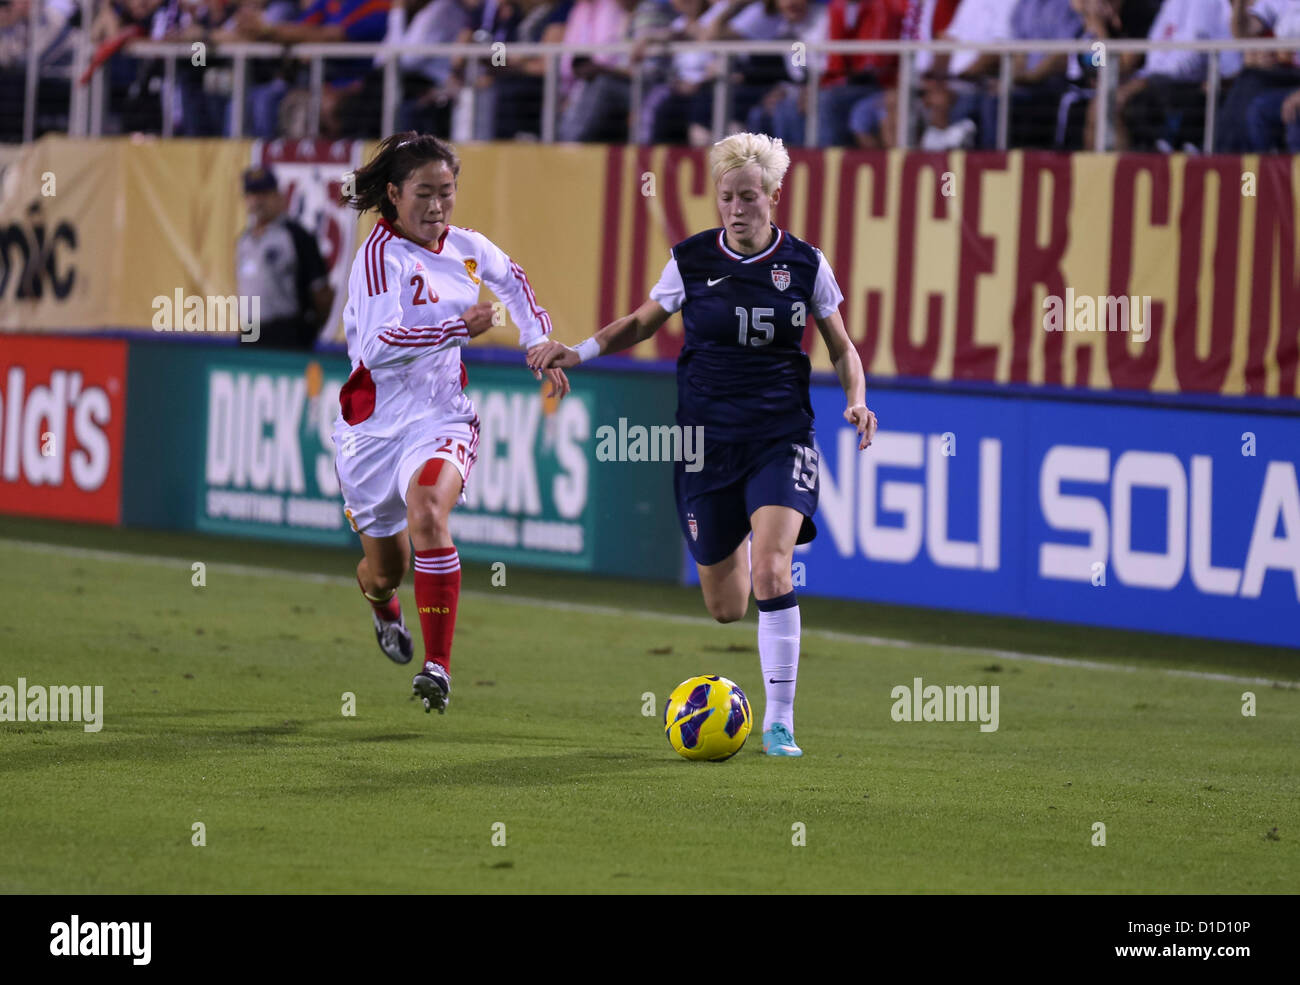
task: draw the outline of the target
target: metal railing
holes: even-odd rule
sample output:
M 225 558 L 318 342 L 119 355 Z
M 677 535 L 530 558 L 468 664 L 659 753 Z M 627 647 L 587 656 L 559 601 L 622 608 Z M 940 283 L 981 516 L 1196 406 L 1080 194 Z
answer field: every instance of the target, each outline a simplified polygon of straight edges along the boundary
M 899 55 L 895 146 L 907 147 L 911 144 L 916 55 L 973 52 L 998 55 L 997 94 L 996 148 L 1008 148 L 1013 55 L 1092 55 L 1098 74 L 1093 98 L 1108 109 L 1096 114 L 1092 150 L 1106 150 L 1110 134 L 1110 105 L 1116 85 L 1117 54 L 1181 51 L 1208 54 L 1203 150 L 1213 150 L 1221 77 L 1219 55 L 1226 53 L 1274 53 L 1291 51 L 1281 39 L 1173 41 L 1079 39 L 1066 41 L 1018 41 L 997 43 L 892 41 L 774 42 L 656 42 L 644 47 L 646 57 L 705 51 L 718 58 L 713 92 L 711 128 L 715 141 L 725 135 L 732 86 L 730 74 L 738 59 L 751 55 L 790 55 L 798 43 L 807 73 L 801 84 L 807 89 L 805 145 L 818 145 L 817 95 L 821 76 L 817 63 L 820 55 Z M 230 58 L 232 71 L 230 136 L 243 137 L 248 66 L 251 61 L 292 59 L 308 63 L 308 131 L 319 134 L 326 60 L 376 60 L 383 69 L 380 135 L 393 133 L 403 90 L 398 58 L 408 55 L 466 60 L 466 79 L 455 112 L 462 140 L 475 112 L 477 74 L 501 47 L 478 43 L 436 44 L 333 43 L 285 45 L 261 42 L 208 44 L 206 58 Z M 644 59 L 631 66 L 634 42 L 600 45 L 504 44 L 505 58 L 543 58 L 540 136 L 543 143 L 555 142 L 561 95 L 561 60 L 574 55 L 620 55 L 631 69 L 629 119 L 638 120 L 644 97 Z M 99 136 L 103 134 L 105 98 L 104 65 L 93 72 L 88 92 L 74 82 L 90 63 L 89 41 L 83 40 L 76 50 L 68 132 L 75 136 Z M 166 137 L 174 135 L 177 61 L 190 59 L 194 50 L 190 42 L 137 41 L 123 50 L 129 57 L 162 60 L 164 67 L 161 133 Z M 32 139 L 36 98 L 37 52 L 32 52 L 28 64 L 23 137 Z M 637 127 L 629 125 L 629 143 L 637 142 Z

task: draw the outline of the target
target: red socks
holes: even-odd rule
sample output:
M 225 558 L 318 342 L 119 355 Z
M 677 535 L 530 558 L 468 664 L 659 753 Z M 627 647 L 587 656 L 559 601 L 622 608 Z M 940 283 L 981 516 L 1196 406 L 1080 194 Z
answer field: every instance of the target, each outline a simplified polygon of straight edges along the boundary
M 386 600 L 379 601 L 373 596 L 366 592 L 358 577 L 358 583 L 364 596 L 380 619 L 389 622 L 393 622 L 401 619 L 400 603 L 396 589 L 393 590 Z
M 425 662 L 437 663 L 448 672 L 461 580 L 461 572 L 458 555 L 455 546 L 415 552 L 414 591 L 426 649 Z

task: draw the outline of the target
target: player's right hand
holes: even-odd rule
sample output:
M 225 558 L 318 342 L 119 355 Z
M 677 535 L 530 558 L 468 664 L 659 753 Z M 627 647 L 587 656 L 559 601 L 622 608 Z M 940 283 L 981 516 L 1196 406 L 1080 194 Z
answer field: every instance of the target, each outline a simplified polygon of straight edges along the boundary
M 548 340 L 532 347 L 527 354 L 527 363 L 530 369 L 537 371 L 557 368 L 562 369 L 571 368 L 579 365 L 581 361 L 576 351 L 554 340 Z
M 492 327 L 494 311 L 493 305 L 487 302 L 479 302 L 466 309 L 461 318 L 466 325 L 470 339 L 472 339 L 486 332 Z

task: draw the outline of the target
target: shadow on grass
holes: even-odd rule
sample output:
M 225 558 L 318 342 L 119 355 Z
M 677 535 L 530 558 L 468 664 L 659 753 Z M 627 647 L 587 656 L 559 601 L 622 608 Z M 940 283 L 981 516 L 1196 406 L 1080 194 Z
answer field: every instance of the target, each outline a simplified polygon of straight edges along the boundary
M 77 741 L 84 733 L 68 733 L 62 741 L 50 742 L 50 732 L 42 732 L 42 742 L 6 749 L 0 760 L 0 775 L 50 768 L 55 762 L 63 767 L 119 765 L 124 770 L 143 764 L 178 764 L 191 760 L 210 762 L 216 756 L 274 752 L 300 781 L 302 768 L 328 764 L 334 783 L 281 788 L 288 792 L 323 794 L 410 788 L 414 764 L 417 781 L 443 787 L 510 787 L 572 784 L 630 770 L 658 768 L 672 762 L 659 752 L 615 752 L 591 749 L 536 756 L 504 755 L 465 761 L 469 746 L 480 750 L 502 745 L 514 751 L 520 741 L 554 744 L 554 736 L 534 733 L 511 738 L 497 733 L 464 735 L 448 731 L 357 732 L 353 722 L 342 728 L 336 723 L 308 723 L 298 720 L 280 720 L 232 728 L 192 726 L 176 731 L 161 731 L 155 722 L 124 735 L 131 725 L 129 718 L 117 724 L 112 741 Z M 391 742 L 404 742 L 427 738 L 429 751 L 417 750 L 418 760 L 405 756 L 399 761 L 369 759 L 361 766 L 345 766 L 327 760 L 336 751 Z M 459 747 L 455 758 L 438 757 L 438 748 Z

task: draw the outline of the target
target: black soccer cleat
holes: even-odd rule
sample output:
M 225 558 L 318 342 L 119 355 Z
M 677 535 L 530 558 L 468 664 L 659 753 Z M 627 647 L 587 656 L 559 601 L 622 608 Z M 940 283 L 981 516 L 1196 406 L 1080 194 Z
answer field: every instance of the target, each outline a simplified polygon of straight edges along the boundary
M 437 663 L 427 662 L 423 670 L 413 678 L 413 687 L 412 698 L 420 697 L 427 714 L 436 708 L 440 714 L 445 713 L 450 694 L 450 678 L 446 671 Z
M 372 611 L 376 637 L 379 647 L 388 658 L 399 664 L 407 664 L 412 660 L 413 646 L 411 634 L 405 625 L 403 619 L 391 622 L 380 619 L 378 615 Z

